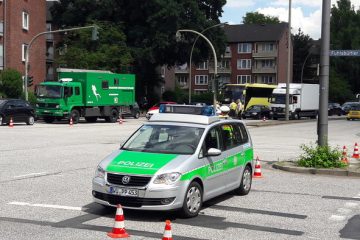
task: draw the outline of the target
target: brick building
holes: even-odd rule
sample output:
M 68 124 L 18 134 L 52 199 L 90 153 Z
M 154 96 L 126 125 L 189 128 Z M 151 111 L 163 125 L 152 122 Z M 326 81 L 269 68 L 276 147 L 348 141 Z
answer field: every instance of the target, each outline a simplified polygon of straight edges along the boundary
M 27 45 L 36 34 L 46 31 L 46 0 L 37 0 L 35 5 L 34 1 L 28 0 L 0 0 L 0 70 L 8 68 L 16 69 L 24 75 L 25 73 L 25 52 L 27 49 Z M 46 51 L 45 36 L 38 38 L 33 44 L 30 50 L 29 61 L 29 76 L 33 76 L 34 84 L 44 81 L 46 75 L 45 60 Z
M 288 30 L 288 23 L 280 23 L 278 24 L 253 24 L 225 25 L 224 30 L 228 41 L 225 53 L 218 59 L 218 66 L 217 70 L 219 77 L 219 86 L 229 83 L 237 84 L 250 83 L 261 83 L 272 84 L 285 83 L 287 76 L 288 52 L 287 44 Z M 191 67 L 191 92 L 194 94 L 205 92 L 209 90 L 212 79 L 214 75 L 214 59 L 209 60 Z M 172 70 L 164 69 L 169 72 L 162 75 L 166 75 L 164 89 L 171 90 L 174 83 L 185 90 L 189 88 L 189 70 L 187 64 L 181 66 L 177 66 Z

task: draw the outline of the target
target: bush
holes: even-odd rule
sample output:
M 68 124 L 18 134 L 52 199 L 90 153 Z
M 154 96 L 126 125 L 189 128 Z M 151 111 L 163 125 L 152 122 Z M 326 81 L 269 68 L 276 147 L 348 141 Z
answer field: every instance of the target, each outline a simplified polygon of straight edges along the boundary
M 0 87 L 0 91 L 4 93 L 8 98 L 18 98 L 21 96 L 23 89 L 23 83 L 21 73 L 16 70 L 12 69 L 6 69 L 0 73 L 0 83 L 1 83 Z
M 332 148 L 329 146 L 318 146 L 310 145 L 308 146 L 304 144 L 299 147 L 305 152 L 299 156 L 301 157 L 300 158 L 298 162 L 297 161 L 298 166 L 306 167 L 323 168 L 342 168 L 346 166 L 347 165 L 340 161 L 341 160 L 342 152 L 337 148 Z

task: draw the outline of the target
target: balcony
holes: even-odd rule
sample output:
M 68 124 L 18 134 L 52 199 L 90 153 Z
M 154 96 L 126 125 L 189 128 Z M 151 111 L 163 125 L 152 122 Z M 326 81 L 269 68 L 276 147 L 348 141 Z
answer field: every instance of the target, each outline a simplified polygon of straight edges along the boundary
M 218 67 L 217 69 L 217 73 L 220 74 L 231 74 L 231 67 L 223 68 L 225 67 Z M 214 73 L 215 71 L 214 67 L 212 66 L 210 66 L 209 69 L 209 73 Z
M 232 57 L 230 50 L 229 52 L 225 52 L 225 55 L 224 53 L 223 58 L 231 58 L 231 55 Z
M 252 56 L 255 58 L 276 58 L 277 56 L 277 51 L 273 50 L 274 51 L 253 51 Z
M 263 73 L 267 74 L 271 73 L 275 73 L 277 72 L 277 68 L 275 67 L 253 67 L 252 69 L 252 73 L 256 74 L 256 73 L 260 74 Z
M 50 33 L 46 34 L 46 41 L 49 42 L 53 42 L 54 40 L 54 34 L 53 33 Z
M 187 64 L 186 64 L 179 66 L 175 66 L 175 70 L 174 68 L 175 74 L 179 74 L 183 73 L 184 74 L 189 73 L 188 69 Z

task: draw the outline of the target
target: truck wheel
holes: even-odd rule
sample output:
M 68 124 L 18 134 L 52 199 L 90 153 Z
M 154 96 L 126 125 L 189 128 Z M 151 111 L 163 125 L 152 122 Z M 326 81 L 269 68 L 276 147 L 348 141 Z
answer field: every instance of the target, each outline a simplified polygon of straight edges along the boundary
M 140 112 L 137 111 L 134 115 L 134 118 L 137 119 L 140 117 Z
M 97 117 L 85 117 L 85 120 L 90 123 L 93 123 L 97 121 Z
M 50 117 L 44 117 L 44 121 L 47 123 L 53 123 L 55 119 L 56 118 Z
M 110 116 L 105 118 L 107 122 L 115 123 L 118 119 L 119 117 L 119 113 L 116 109 L 112 109 L 110 115 Z
M 251 188 L 252 180 L 252 172 L 250 166 L 247 165 L 244 170 L 243 173 L 240 184 L 239 188 L 235 189 L 235 193 L 238 195 L 243 196 L 248 194 Z
M 35 121 L 35 120 L 34 116 L 30 115 L 29 117 L 28 115 L 28 118 L 26 122 L 27 125 L 33 125 Z
M 71 115 L 70 115 L 73 121 L 73 124 L 77 124 L 79 121 L 80 115 L 78 110 L 74 109 L 71 111 Z
M 182 216 L 188 218 L 197 216 L 201 209 L 202 205 L 202 189 L 199 183 L 195 182 L 191 182 L 185 194 L 182 210 Z

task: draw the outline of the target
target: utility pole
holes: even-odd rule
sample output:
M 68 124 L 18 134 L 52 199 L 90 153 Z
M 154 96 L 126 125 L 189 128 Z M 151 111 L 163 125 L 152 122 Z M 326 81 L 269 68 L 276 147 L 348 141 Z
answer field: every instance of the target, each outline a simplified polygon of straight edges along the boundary
M 331 5 L 330 0 L 323 0 L 322 7 L 322 18 L 321 41 L 320 66 L 320 92 L 319 101 L 318 138 L 318 146 L 326 146 L 328 143 L 328 106 L 329 84 L 329 64 L 330 42 L 330 19 Z
M 286 89 L 285 110 L 285 120 L 288 121 L 289 121 L 289 90 L 290 86 L 291 70 L 291 62 L 292 64 L 291 57 L 291 4 L 291 0 L 289 0 L 289 8 L 288 13 L 289 11 L 288 18 L 288 61 L 287 70 Z

